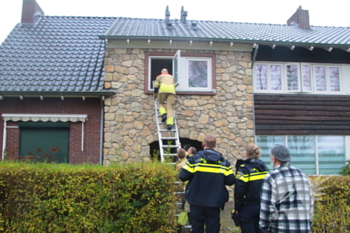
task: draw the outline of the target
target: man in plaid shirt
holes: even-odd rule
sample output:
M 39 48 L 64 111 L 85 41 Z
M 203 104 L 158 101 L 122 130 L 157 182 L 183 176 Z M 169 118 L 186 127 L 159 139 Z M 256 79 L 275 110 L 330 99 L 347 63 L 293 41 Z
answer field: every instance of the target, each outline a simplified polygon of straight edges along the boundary
M 308 176 L 300 170 L 290 165 L 291 156 L 288 149 L 282 145 L 275 145 L 271 150 L 270 156 L 274 169 L 271 173 L 267 174 L 262 185 L 261 194 L 260 227 L 263 232 L 284 233 L 298 233 L 311 232 L 311 228 L 313 209 L 313 201 L 311 185 Z

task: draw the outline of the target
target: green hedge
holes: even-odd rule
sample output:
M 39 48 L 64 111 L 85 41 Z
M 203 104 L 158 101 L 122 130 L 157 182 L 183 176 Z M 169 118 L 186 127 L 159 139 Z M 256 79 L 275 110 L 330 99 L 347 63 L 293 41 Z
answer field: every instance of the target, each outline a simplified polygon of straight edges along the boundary
M 83 165 L 33 164 L 4 162 L 0 164 L 0 232 L 95 232 L 172 232 L 176 227 L 175 182 L 177 174 L 172 167 L 160 163 L 138 164 L 110 167 Z
M 312 184 L 319 183 L 321 187 L 325 187 L 320 189 L 319 193 L 324 193 L 318 197 L 322 200 L 317 200 L 315 203 L 315 211 L 314 211 L 312 232 L 319 233 L 331 233 L 350 232 L 350 176 L 333 176 L 329 177 L 311 177 Z

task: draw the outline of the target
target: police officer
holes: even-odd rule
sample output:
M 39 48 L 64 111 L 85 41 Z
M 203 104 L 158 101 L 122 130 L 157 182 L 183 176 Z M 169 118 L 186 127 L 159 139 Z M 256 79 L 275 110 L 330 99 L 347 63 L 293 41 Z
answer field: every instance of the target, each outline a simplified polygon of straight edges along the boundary
M 190 157 L 185 165 L 180 171 L 179 178 L 183 181 L 190 181 L 186 187 L 185 196 L 186 201 L 190 203 L 190 220 L 192 228 L 192 233 L 203 233 L 205 224 L 207 233 L 219 233 L 220 229 L 220 208 L 223 208 L 228 199 L 229 195 L 225 185 L 234 185 L 235 179 L 231 165 L 227 160 L 223 158 L 222 154 L 214 150 L 216 146 L 216 139 L 212 134 L 207 134 L 202 145 L 204 149 L 198 152 L 194 155 Z
M 159 112 L 162 117 L 162 122 L 166 122 L 167 128 L 169 130 L 171 130 L 174 124 L 173 109 L 174 109 L 175 97 L 176 92 L 175 91 L 174 77 L 173 76 L 169 74 L 167 69 L 163 68 L 160 75 L 157 76 L 154 89 L 154 98 L 158 98 L 157 97 L 158 94 Z M 166 107 L 165 109 L 164 105 L 166 101 Z
M 235 199 L 235 209 L 238 214 L 242 233 L 258 233 L 262 232 L 259 227 L 260 198 L 260 193 L 262 184 L 265 177 L 268 172 L 268 169 L 262 160 L 259 159 L 260 155 L 259 147 L 253 144 L 249 144 L 246 148 L 246 160 L 238 160 L 236 164 L 236 181 L 234 193 Z

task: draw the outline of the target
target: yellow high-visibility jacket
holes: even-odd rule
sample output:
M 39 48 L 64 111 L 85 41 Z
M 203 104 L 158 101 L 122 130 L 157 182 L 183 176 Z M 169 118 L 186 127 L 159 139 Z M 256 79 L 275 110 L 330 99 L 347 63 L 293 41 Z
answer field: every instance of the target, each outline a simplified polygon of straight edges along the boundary
M 157 76 L 154 89 L 155 94 L 160 93 L 170 93 L 175 95 L 176 94 L 175 89 L 174 79 L 172 75 L 165 73 L 164 73 Z

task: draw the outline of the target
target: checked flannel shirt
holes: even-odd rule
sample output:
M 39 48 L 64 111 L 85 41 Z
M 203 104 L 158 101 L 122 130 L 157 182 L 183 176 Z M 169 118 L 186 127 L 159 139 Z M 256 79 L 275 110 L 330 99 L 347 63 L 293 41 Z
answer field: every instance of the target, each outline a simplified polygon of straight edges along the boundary
M 263 232 L 286 233 L 297 233 L 311 232 L 311 227 L 314 201 L 313 203 L 312 191 L 309 178 L 305 173 L 287 163 L 283 163 L 283 164 L 276 166 L 272 172 L 266 175 L 262 186 L 261 193 L 260 227 Z

